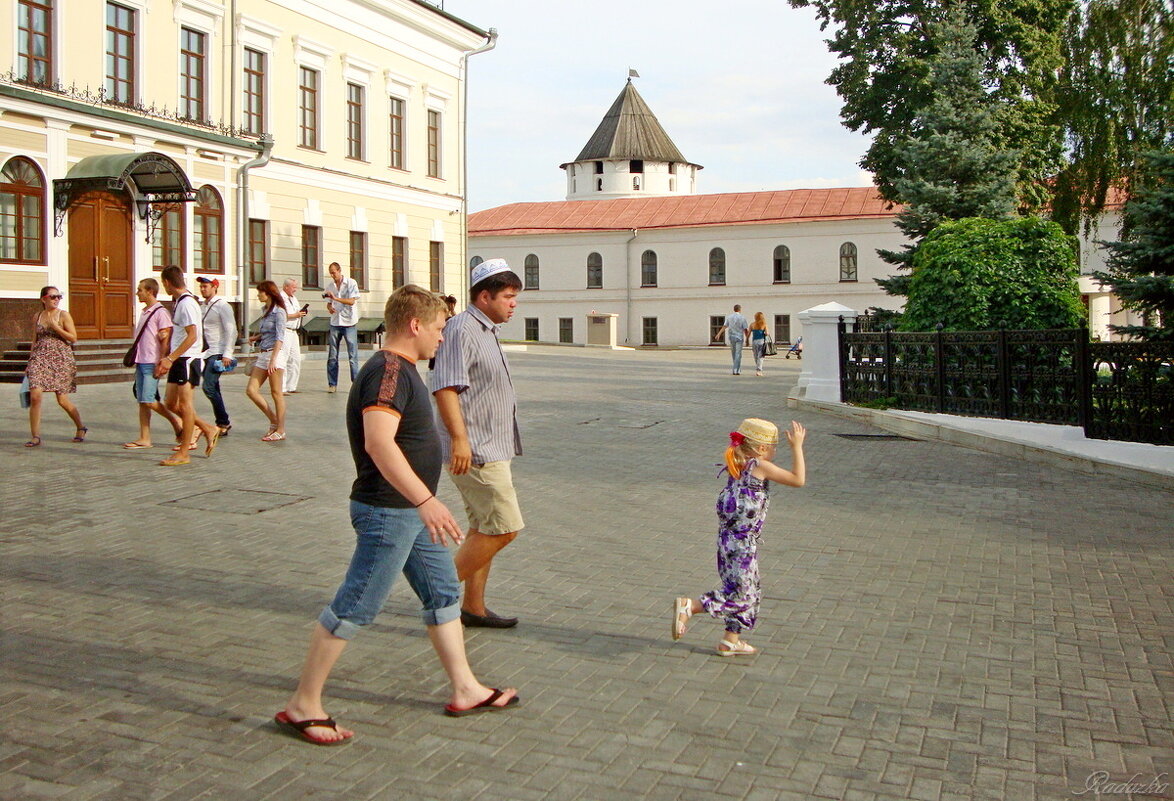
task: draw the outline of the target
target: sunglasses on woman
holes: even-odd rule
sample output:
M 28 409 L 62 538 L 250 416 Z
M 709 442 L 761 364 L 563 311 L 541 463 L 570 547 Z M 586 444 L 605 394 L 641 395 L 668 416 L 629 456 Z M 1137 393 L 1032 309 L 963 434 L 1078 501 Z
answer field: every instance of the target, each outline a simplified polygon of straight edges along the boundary
M 63 299 L 63 294 L 49 294 L 45 296 L 49 299 L 59 300 Z

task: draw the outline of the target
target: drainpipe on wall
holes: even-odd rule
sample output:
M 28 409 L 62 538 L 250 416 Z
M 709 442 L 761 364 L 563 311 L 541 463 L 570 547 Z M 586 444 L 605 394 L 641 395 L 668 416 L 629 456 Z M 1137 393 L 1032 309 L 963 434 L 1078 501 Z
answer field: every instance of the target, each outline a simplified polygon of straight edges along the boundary
M 251 169 L 263 167 L 269 162 L 274 145 L 274 140 L 271 134 L 266 133 L 261 135 L 258 143 L 260 147 L 260 155 L 242 165 L 238 172 L 238 203 L 239 215 L 237 236 L 238 276 L 240 299 L 238 326 L 243 340 L 240 351 L 243 355 L 249 353 L 250 347 L 248 340 L 247 321 L 248 292 L 247 287 L 247 261 L 249 206 L 248 197 L 249 173 Z
M 460 293 L 457 295 L 463 303 L 467 302 L 469 288 L 467 284 L 469 273 L 467 268 L 468 258 L 468 234 L 467 229 L 468 207 L 467 201 L 468 193 L 467 141 L 468 121 L 468 60 L 471 56 L 490 51 L 495 48 L 498 36 L 497 28 L 489 28 L 487 42 L 478 48 L 463 54 L 461 68 L 463 96 L 462 107 L 460 171 L 462 228 L 463 232 L 461 260 L 462 264 Z
M 633 228 L 631 231 L 631 236 L 625 244 L 625 259 L 627 279 L 626 282 L 626 310 L 625 333 L 625 345 L 631 345 L 632 309 L 632 296 L 633 278 L 631 270 L 631 250 L 630 245 L 638 237 L 638 229 Z

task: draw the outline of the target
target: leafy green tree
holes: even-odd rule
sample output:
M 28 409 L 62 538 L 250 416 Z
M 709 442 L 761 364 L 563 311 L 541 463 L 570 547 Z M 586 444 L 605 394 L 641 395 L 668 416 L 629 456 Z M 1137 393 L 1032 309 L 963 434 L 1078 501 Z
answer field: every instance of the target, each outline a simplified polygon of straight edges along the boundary
M 1015 205 L 1015 175 L 1019 156 L 1001 147 L 1000 125 L 996 107 L 990 100 L 983 84 L 983 59 L 975 49 L 976 29 L 965 17 L 965 10 L 957 5 L 948 10 L 943 21 L 928 25 L 926 33 L 935 43 L 936 51 L 926 60 L 928 96 L 925 108 L 915 110 L 907 129 L 893 139 L 892 153 L 901 170 L 893 176 L 892 191 L 904 203 L 895 223 L 910 242 L 900 251 L 878 250 L 883 260 L 905 270 L 911 267 L 918 243 L 943 220 L 971 217 L 1006 218 L 1013 213 Z M 906 295 L 909 275 L 898 275 L 876 281 L 891 295 Z
M 1064 233 L 1058 224 L 1035 217 L 1001 220 L 970 218 L 940 223 L 922 242 L 916 253 L 906 306 L 900 325 L 904 331 L 933 330 L 940 322 L 945 330 L 1038 329 L 1080 327 L 1086 317 L 1078 285 L 1078 254 L 1074 238 Z
M 1109 249 L 1108 271 L 1095 273 L 1097 278 L 1110 286 L 1125 307 L 1140 312 L 1147 321 L 1141 326 L 1112 326 L 1119 333 L 1146 340 L 1174 342 L 1174 148 L 1149 154 L 1147 159 L 1149 179 L 1144 186 L 1125 206 L 1123 214 L 1125 234 L 1123 240 L 1105 245 Z
M 897 202 L 904 200 L 895 187 L 904 170 L 904 162 L 895 147 L 917 117 L 933 100 L 929 63 L 939 44 L 927 33 L 929 25 L 941 19 L 954 0 L 788 0 L 792 8 L 814 8 L 823 28 L 834 30 L 828 46 L 841 60 L 828 79 L 843 100 L 841 115 L 847 128 L 873 134 L 873 140 L 860 165 L 872 172 L 882 197 Z M 956 0 L 977 27 L 975 49 L 981 57 L 983 82 L 991 104 L 998 108 L 996 144 L 1003 150 L 1018 153 L 1017 178 L 1019 207 L 1037 210 L 1049 200 L 1048 183 L 1062 165 L 1063 137 L 1055 118 L 1056 81 L 1063 63 L 1062 41 L 1066 23 L 1077 0 Z
M 1145 181 L 1144 153 L 1174 145 L 1174 5 L 1168 0 L 1084 0 L 1072 11 L 1065 39 L 1065 59 L 1060 81 L 1058 116 L 1065 126 L 1071 162 L 1057 177 L 1052 217 L 1074 233 L 1082 219 L 1088 225 L 1103 209 L 1113 189 L 1131 193 Z

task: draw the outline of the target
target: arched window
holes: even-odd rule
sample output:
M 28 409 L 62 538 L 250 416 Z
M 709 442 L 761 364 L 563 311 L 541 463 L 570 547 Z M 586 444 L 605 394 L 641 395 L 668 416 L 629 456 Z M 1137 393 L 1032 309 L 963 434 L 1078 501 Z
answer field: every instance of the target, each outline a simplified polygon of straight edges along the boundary
M 199 189 L 194 210 L 194 227 L 193 270 L 197 272 L 224 273 L 223 233 L 223 205 L 220 195 L 213 187 L 205 185 Z
M 785 245 L 779 245 L 774 249 L 773 256 L 773 283 L 791 283 L 791 273 L 790 254 L 789 247 Z
M 853 282 L 857 281 L 858 269 L 858 255 L 857 248 L 852 242 L 846 242 L 841 245 L 839 254 L 840 262 L 840 282 Z
M 524 289 L 529 290 L 536 290 L 540 288 L 540 267 L 539 258 L 534 254 L 529 254 L 525 257 L 524 264 Z
M 474 255 L 470 260 L 469 265 L 470 270 L 474 269 L 484 261 L 484 259 L 478 255 Z
M 651 250 L 645 250 L 641 257 L 641 286 L 646 287 L 657 287 L 657 254 Z
M 726 257 L 723 249 L 719 247 L 714 247 L 709 254 L 709 285 L 724 285 L 726 282 Z
M 602 288 L 603 264 L 602 256 L 598 252 L 593 252 L 588 255 L 586 264 L 587 270 L 587 288 Z
M 45 240 L 45 182 L 39 168 L 28 158 L 16 157 L 9 160 L 0 171 L 0 262 L 44 264 Z

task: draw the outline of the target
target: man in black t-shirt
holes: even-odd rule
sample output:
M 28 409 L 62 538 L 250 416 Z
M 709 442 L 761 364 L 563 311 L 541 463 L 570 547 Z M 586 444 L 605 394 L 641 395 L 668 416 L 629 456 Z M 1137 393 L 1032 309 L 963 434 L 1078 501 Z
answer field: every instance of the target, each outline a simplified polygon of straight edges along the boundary
M 385 308 L 386 343 L 364 366 L 351 387 L 346 413 L 347 431 L 358 475 L 352 487 L 350 511 L 357 541 L 348 572 L 333 601 L 319 615 L 298 687 L 282 712 L 274 718 L 279 727 L 315 745 L 336 745 L 348 741 L 354 733 L 339 727 L 323 710 L 322 693 L 326 680 L 349 639 L 378 615 L 398 574 L 404 573 L 420 601 L 429 636 L 453 687 L 444 712 L 452 717 L 507 709 L 519 703 L 516 689 L 492 689 L 477 681 L 467 662 L 460 619 L 460 587 L 447 543 L 461 543 L 463 532 L 448 509 L 434 496 L 443 462 L 428 391 L 416 369 L 416 361 L 434 356 L 446 319 L 441 298 L 411 284 L 392 293 Z

